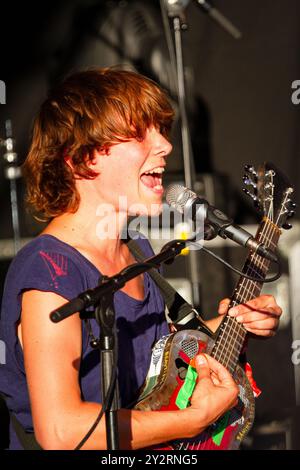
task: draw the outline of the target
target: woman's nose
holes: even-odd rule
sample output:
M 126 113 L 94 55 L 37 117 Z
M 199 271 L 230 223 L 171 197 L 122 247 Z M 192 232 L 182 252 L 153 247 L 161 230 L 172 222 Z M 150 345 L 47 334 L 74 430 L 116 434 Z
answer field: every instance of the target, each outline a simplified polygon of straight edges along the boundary
M 164 156 L 166 156 L 170 154 L 172 150 L 172 145 L 160 132 L 155 129 L 154 128 L 155 136 L 155 152 L 156 154 L 160 154 Z

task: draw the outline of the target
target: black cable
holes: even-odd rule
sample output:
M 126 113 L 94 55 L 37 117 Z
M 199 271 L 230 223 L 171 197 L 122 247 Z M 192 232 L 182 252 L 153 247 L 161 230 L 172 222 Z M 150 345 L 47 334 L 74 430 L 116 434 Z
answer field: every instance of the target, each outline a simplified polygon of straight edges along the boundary
M 104 414 L 108 409 L 110 405 L 113 398 L 115 388 L 117 380 L 117 365 L 118 361 L 117 348 L 115 351 L 115 356 L 111 379 L 105 398 L 103 401 L 102 407 L 96 419 L 84 437 L 74 449 L 75 450 L 80 450 L 95 430 L 97 426 L 101 420 Z M 118 338 L 115 338 L 115 342 L 116 340 Z
M 85 443 L 89 438 L 94 431 L 101 420 L 104 414 L 107 410 L 113 397 L 113 395 L 115 387 L 117 375 L 117 369 L 116 365 L 114 365 L 113 372 L 108 390 L 104 401 L 101 410 L 98 415 L 96 419 L 91 427 L 84 437 L 80 442 L 75 448 L 74 450 L 80 450 Z
M 224 260 L 208 249 L 203 246 L 202 245 L 201 249 L 205 252 L 209 254 L 234 272 L 245 278 L 250 280 L 254 282 L 264 283 L 268 283 L 273 282 L 280 278 L 282 273 L 281 268 L 279 261 L 276 263 L 278 267 L 278 271 L 276 275 L 270 278 L 256 277 L 250 276 L 235 268 Z M 200 240 L 203 241 L 202 238 L 197 239 L 197 235 L 192 238 L 187 240 L 177 239 L 171 241 L 164 245 L 161 251 L 162 251 L 175 242 L 180 243 L 184 242 L 195 245 L 199 248 L 199 244 L 196 242 Z
M 228 267 L 234 272 L 240 275 L 245 278 L 255 282 L 264 283 L 268 283 L 273 282 L 279 279 L 282 273 L 280 263 L 276 263 L 278 267 L 278 271 L 276 275 L 270 278 L 258 278 L 250 276 L 246 274 L 239 270 L 239 269 L 235 268 L 224 260 L 211 251 L 204 247 L 202 247 L 202 250 L 210 255 L 223 264 L 227 267 Z

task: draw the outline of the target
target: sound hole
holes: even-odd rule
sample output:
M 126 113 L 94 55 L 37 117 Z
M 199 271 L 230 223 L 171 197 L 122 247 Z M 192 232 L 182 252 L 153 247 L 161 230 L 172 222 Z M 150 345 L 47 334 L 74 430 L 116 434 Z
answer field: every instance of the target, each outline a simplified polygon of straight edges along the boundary
M 194 358 L 197 353 L 198 353 L 199 347 L 197 340 L 193 339 L 189 339 L 187 340 L 183 340 L 181 344 L 181 347 L 183 351 L 190 359 Z

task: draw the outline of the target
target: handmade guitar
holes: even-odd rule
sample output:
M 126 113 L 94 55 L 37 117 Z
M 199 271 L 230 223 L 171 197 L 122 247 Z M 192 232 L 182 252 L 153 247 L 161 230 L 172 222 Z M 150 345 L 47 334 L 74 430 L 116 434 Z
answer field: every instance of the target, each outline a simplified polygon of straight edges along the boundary
M 193 439 L 181 439 L 163 444 L 159 449 L 190 450 L 214 450 L 237 449 L 253 424 L 255 411 L 253 390 L 243 369 L 239 363 L 240 355 L 244 347 L 247 332 L 235 319 L 226 315 L 216 334 L 210 336 L 202 332 L 191 330 L 183 330 L 161 338 L 154 347 L 149 371 L 135 410 L 173 410 L 187 408 L 197 380 L 197 374 L 193 364 L 194 357 L 201 352 L 209 354 L 226 367 L 232 374 L 240 390 L 237 405 Z M 246 189 L 247 193 L 261 209 L 263 216 L 256 235 L 256 239 L 275 252 L 281 232 L 281 228 L 289 229 L 291 225 L 286 223 L 287 218 L 293 215 L 295 206 L 290 197 L 293 190 L 283 175 L 271 164 L 265 164 L 257 172 L 249 164 L 245 167 L 247 174 L 244 178 L 245 184 L 253 188 L 253 192 Z M 260 294 L 269 266 L 270 262 L 250 251 L 243 268 L 243 274 L 261 278 L 261 282 L 252 281 L 241 276 L 232 294 L 230 307 L 249 301 Z

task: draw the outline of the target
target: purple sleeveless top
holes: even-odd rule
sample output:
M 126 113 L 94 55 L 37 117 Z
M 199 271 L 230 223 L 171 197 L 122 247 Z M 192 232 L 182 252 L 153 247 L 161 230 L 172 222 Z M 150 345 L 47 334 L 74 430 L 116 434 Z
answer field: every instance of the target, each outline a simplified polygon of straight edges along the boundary
M 0 392 L 6 395 L 8 408 L 17 418 L 27 431 L 33 432 L 33 427 L 24 366 L 23 352 L 16 333 L 16 324 L 20 318 L 22 292 L 31 289 L 54 292 L 69 300 L 88 288 L 93 288 L 98 285 L 101 274 L 92 263 L 73 247 L 50 235 L 41 235 L 26 245 L 16 256 L 10 266 L 6 279 L 3 298 L 0 325 L 0 339 L 6 344 L 5 364 L 0 364 Z M 151 356 L 151 349 L 156 340 L 169 333 L 164 312 L 164 301 L 158 288 L 150 276 L 145 272 L 144 277 L 145 296 L 143 300 L 136 300 L 120 290 L 114 296 L 114 302 L 118 340 L 118 369 L 121 407 L 126 407 L 138 396 L 138 392 L 147 374 Z M 82 354 L 79 378 L 83 400 L 101 403 L 99 353 L 90 346 L 86 325 L 82 321 Z M 148 240 L 140 236 L 137 241 L 146 257 L 152 256 L 153 252 Z M 10 430 L 10 449 L 23 449 L 11 425 Z M 96 320 L 89 320 L 95 337 L 100 336 Z

